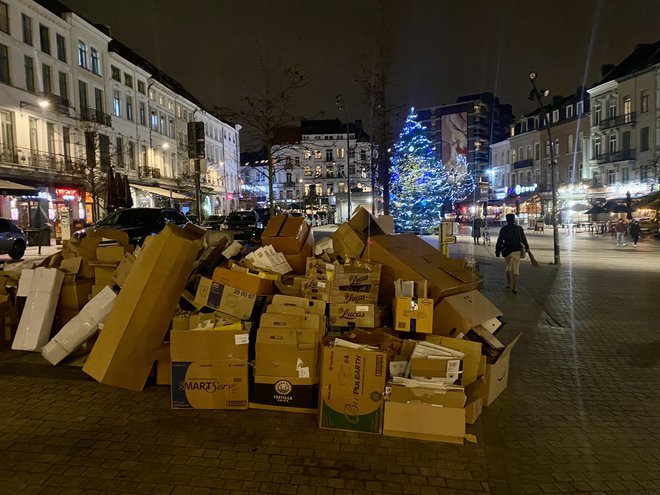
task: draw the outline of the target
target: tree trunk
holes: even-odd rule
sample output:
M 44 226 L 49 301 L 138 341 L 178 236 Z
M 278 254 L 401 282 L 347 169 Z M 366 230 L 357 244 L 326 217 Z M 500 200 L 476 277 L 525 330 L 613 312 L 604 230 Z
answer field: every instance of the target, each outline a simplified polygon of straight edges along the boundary
M 267 150 L 268 168 L 269 199 L 269 213 L 271 219 L 274 215 L 274 166 L 271 148 L 270 142 L 266 146 Z

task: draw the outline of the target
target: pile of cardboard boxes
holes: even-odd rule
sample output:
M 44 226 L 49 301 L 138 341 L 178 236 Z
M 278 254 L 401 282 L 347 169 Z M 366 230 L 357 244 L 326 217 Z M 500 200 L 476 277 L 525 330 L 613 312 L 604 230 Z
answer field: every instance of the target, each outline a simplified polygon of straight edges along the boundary
M 451 442 L 472 439 L 466 430 L 506 387 L 510 353 L 515 341 L 506 346 L 497 339 L 501 313 L 478 291 L 482 277 L 464 260 L 447 258 L 414 234 L 392 235 L 387 223 L 359 207 L 349 222 L 316 245 L 311 229 L 302 217 L 275 216 L 264 229 L 261 248 L 248 250 L 239 244 L 207 246 L 203 228 L 169 226 L 135 250 L 120 231 L 67 242 L 61 252 L 37 266 L 14 266 L 1 273 L 0 314 L 4 335 L 13 338 L 12 348 L 40 352 L 53 364 L 87 353 L 82 371 L 101 383 L 139 391 L 150 381 L 170 386 L 172 408 L 255 409 L 317 414 L 319 427 Z

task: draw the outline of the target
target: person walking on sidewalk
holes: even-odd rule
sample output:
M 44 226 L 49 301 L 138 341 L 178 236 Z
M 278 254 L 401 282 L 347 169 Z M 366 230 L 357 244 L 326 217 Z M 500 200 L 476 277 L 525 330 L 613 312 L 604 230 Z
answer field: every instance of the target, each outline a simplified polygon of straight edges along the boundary
M 641 229 L 639 222 L 635 220 L 631 222 L 629 229 L 629 233 L 631 238 L 632 238 L 633 244 L 636 247 L 640 237 Z
M 472 227 L 472 233 L 474 244 L 479 245 L 480 243 L 480 238 L 482 233 L 482 229 L 484 224 L 483 220 L 479 216 L 475 216 L 473 220 Z
M 621 218 L 614 227 L 615 233 L 616 233 L 617 245 L 626 246 L 625 239 L 625 234 L 627 230 L 627 226 L 626 222 Z
M 515 224 L 515 214 L 507 214 L 506 217 L 507 224 L 500 231 L 496 245 L 496 257 L 503 256 L 506 261 L 506 273 L 507 283 L 506 288 L 511 288 L 514 294 L 518 292 L 518 282 L 521 258 L 529 251 L 529 245 L 522 227 Z

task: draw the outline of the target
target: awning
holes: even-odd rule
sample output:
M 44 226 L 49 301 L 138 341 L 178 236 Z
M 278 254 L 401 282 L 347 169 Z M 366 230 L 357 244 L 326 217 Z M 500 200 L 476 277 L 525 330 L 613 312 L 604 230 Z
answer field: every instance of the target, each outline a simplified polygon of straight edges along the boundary
M 20 184 L 5 180 L 0 179 L 0 195 L 10 195 L 19 196 L 23 195 L 27 196 L 38 195 L 38 190 L 32 187 Z
M 188 200 L 192 199 L 187 196 L 181 194 L 164 188 L 152 186 L 148 186 L 132 184 L 131 183 L 130 187 L 144 191 L 153 194 L 159 195 L 166 198 L 170 198 L 180 200 Z

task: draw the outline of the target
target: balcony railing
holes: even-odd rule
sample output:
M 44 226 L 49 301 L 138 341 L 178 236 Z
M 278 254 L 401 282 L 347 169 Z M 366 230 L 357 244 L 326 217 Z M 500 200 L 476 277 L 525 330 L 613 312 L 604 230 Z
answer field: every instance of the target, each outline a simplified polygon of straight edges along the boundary
M 524 159 L 526 160 L 521 160 L 514 162 L 513 166 L 515 170 L 516 169 L 524 168 L 533 166 L 535 160 L 531 159 Z
M 80 114 L 81 120 L 88 122 L 93 122 L 108 127 L 112 127 L 111 119 L 110 115 L 95 109 L 87 108 L 82 108 Z
M 631 160 L 634 160 L 636 156 L 636 151 L 633 149 L 624 150 L 603 154 L 597 155 L 597 163 L 599 164 Z
M 613 117 L 607 119 L 601 120 L 598 127 L 602 130 L 627 124 L 634 124 L 636 121 L 636 112 L 632 112 L 626 114 Z
M 0 162 L 2 163 L 28 167 L 40 171 L 53 171 L 60 172 L 79 173 L 85 169 L 85 161 L 81 158 L 77 158 L 63 155 L 24 148 L 2 145 L 0 148 Z
M 139 176 L 145 178 L 153 178 L 160 179 L 161 177 L 161 173 L 160 169 L 153 167 L 145 166 L 143 166 L 139 168 L 138 173 L 139 171 Z

